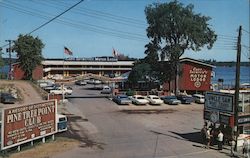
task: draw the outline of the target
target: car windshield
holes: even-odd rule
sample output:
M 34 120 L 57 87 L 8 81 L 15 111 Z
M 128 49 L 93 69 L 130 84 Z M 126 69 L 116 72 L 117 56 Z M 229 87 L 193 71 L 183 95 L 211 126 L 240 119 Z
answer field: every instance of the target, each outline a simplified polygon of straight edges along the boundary
M 160 99 L 157 97 L 153 97 L 153 99 Z
M 164 97 L 164 99 L 176 99 L 176 97 L 174 96 L 168 96 Z
M 13 97 L 11 94 L 7 93 L 2 93 L 1 96 L 4 97 Z
M 137 99 L 144 99 L 144 97 L 137 97 Z
M 125 96 L 119 96 L 120 99 L 127 99 L 129 97 Z

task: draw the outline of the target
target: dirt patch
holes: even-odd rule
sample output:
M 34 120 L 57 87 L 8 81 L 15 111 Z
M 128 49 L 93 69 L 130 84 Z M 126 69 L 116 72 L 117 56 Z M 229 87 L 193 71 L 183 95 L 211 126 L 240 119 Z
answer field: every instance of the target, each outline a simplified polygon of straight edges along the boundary
M 48 158 L 55 154 L 63 151 L 64 152 L 68 150 L 70 150 L 78 146 L 79 146 L 80 142 L 76 140 L 67 138 L 58 137 L 55 141 L 52 141 L 48 143 L 40 144 L 31 148 L 27 150 L 21 151 L 17 153 L 12 153 L 14 154 L 9 155 L 9 158 Z
M 89 120 L 80 116 L 76 116 L 72 114 L 66 114 L 68 119 L 68 131 L 64 132 L 59 135 L 62 137 L 64 137 L 72 139 L 77 140 L 80 142 L 79 147 L 83 148 L 87 147 L 92 148 L 97 148 L 103 150 L 104 148 L 103 146 L 106 144 L 99 142 L 97 142 L 93 140 L 83 131 L 80 132 L 81 128 L 79 129 L 74 129 L 72 126 L 73 124 L 81 122 L 86 122 Z
M 17 89 L 18 95 L 21 99 L 21 103 L 24 104 L 34 103 L 43 101 L 43 100 L 40 93 L 36 92 L 38 91 L 34 89 L 29 81 L 15 80 L 0 80 L 0 87 L 6 85 L 10 85 L 15 89 Z
M 124 110 L 120 111 L 128 114 L 163 114 L 176 112 L 177 110 L 172 109 L 168 109 L 162 110 L 163 109 L 159 110 L 143 110 L 139 109 L 141 110 Z

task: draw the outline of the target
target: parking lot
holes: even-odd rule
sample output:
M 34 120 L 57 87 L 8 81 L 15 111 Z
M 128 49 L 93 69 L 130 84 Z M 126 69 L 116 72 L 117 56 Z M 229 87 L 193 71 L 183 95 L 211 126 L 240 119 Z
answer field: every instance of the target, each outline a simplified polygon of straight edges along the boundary
M 230 149 L 224 149 L 221 153 L 217 151 L 217 147 L 212 147 L 212 149 L 204 149 L 200 137 L 200 130 L 203 125 L 203 105 L 193 103 L 189 105 L 182 104 L 175 106 L 164 104 L 160 106 L 153 106 L 149 105 L 145 106 L 137 106 L 133 105 L 125 106 L 119 106 L 111 100 L 107 98 L 73 98 L 64 106 L 73 114 L 77 115 L 79 119 L 69 119 L 69 132 L 84 144 L 86 140 L 93 142 L 92 148 L 83 148 L 80 146 L 76 149 L 59 154 L 53 157 L 80 157 L 97 158 L 101 157 L 108 158 L 113 157 L 126 158 L 133 157 L 137 158 L 158 157 L 203 157 L 207 158 L 214 157 L 228 157 L 230 153 Z M 73 95 L 85 96 L 87 95 L 92 96 L 100 93 L 100 90 L 89 90 L 89 88 L 80 86 L 73 85 Z M 140 112 L 131 112 L 139 109 Z M 147 109 L 146 112 L 142 110 Z

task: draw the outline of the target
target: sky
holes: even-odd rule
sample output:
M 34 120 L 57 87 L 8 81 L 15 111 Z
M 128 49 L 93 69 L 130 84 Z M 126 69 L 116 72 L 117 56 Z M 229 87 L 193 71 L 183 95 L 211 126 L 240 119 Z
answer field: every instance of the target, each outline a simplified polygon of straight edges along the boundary
M 101 56 L 112 56 L 112 52 L 113 48 L 117 51 L 130 57 L 137 58 L 141 58 L 145 57 L 145 46 L 149 41 L 146 35 L 146 29 L 148 25 L 144 11 L 145 7 L 156 2 L 164 3 L 171 1 L 155 0 L 86 0 L 81 3 L 55 20 L 34 32 L 31 35 L 35 37 L 39 37 L 45 45 L 42 53 L 45 58 L 59 58 L 74 57 L 79 58 Z M 239 26 L 243 26 L 242 37 L 242 52 L 241 61 L 249 61 L 250 51 L 249 32 L 250 4 L 250 0 L 178 0 L 186 6 L 190 3 L 194 5 L 194 12 L 211 17 L 209 24 L 219 37 L 210 51 L 205 48 L 198 52 L 194 52 L 190 50 L 186 50 L 183 57 L 188 57 L 196 59 L 206 59 L 204 60 L 214 59 L 217 61 L 236 61 L 236 45 Z M 19 34 L 26 34 L 30 32 L 70 7 L 81 0 L 0 0 L 0 48 L 8 43 L 4 40 L 16 40 Z M 64 52 L 64 45 L 73 52 L 73 56 L 67 56 Z M 5 46 L 3 52 L 3 57 L 9 56 L 5 51 Z

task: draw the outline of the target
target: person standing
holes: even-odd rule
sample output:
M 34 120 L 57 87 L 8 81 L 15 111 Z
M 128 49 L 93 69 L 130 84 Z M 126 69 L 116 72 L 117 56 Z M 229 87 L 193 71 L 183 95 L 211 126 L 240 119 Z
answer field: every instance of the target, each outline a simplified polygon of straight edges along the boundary
M 209 148 L 210 144 L 210 139 L 211 137 L 209 128 L 207 128 L 206 131 L 206 148 L 210 149 Z
M 220 131 L 222 130 L 219 130 L 218 139 L 217 138 L 218 142 L 218 150 L 220 150 L 221 151 L 223 147 L 222 146 L 223 142 L 223 138 L 224 136 L 222 132 Z
M 243 147 L 243 153 L 244 157 L 249 158 L 250 157 L 249 153 L 250 145 L 250 140 L 245 138 L 244 140 Z
M 206 127 L 205 124 L 201 130 L 201 136 L 202 142 L 204 145 L 204 149 L 206 146 Z

